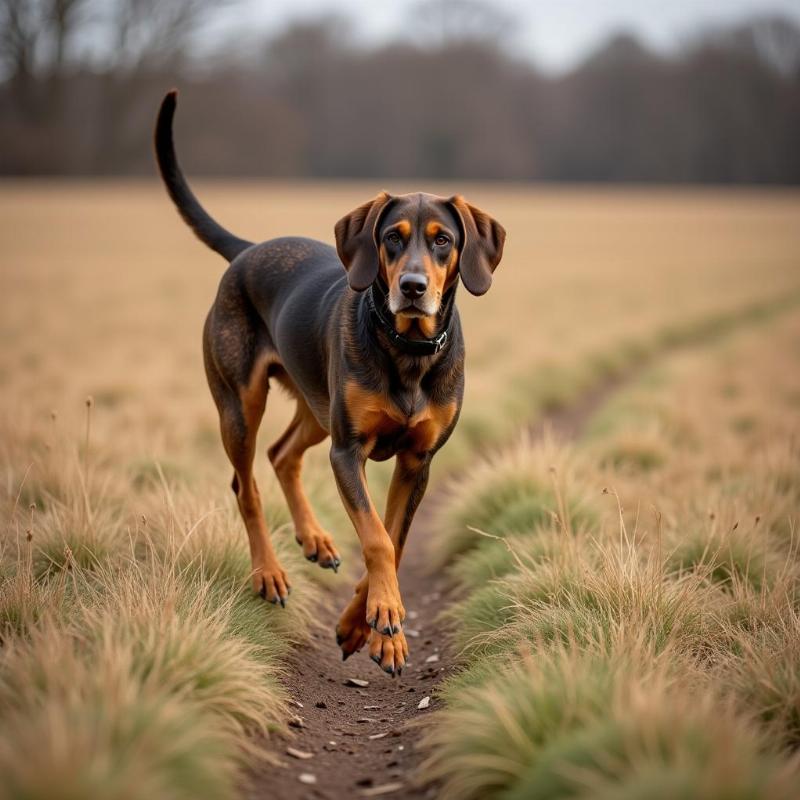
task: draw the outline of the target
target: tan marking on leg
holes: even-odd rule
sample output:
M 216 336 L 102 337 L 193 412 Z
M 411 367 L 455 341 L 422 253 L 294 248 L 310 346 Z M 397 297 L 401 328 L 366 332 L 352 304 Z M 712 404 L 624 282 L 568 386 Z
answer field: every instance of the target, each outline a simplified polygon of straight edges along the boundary
M 304 556 L 318 562 L 320 566 L 337 568 L 340 560 L 332 538 L 319 523 L 303 489 L 301 478 L 302 458 L 308 448 L 324 440 L 328 434 L 319 424 L 303 398 L 298 396 L 296 414 L 284 434 L 268 449 L 268 455 L 282 489 L 294 523 L 296 535 L 303 548 Z
M 387 665 L 382 664 L 382 658 L 379 662 L 383 668 L 390 663 L 390 656 L 396 652 L 390 648 L 375 644 L 375 638 L 392 638 L 376 632 L 371 635 L 369 626 L 365 624 L 367 605 L 368 576 L 364 575 L 356 586 L 354 596 L 342 614 L 337 625 L 337 641 L 342 649 L 344 658 L 361 649 L 370 640 L 370 655 L 373 656 L 373 646 L 381 648 L 378 652 L 387 654 Z M 402 546 L 400 542 L 402 527 L 414 483 L 408 480 L 408 468 L 420 460 L 414 455 L 407 453 L 398 455 L 395 468 L 387 497 L 387 505 L 384 523 L 395 550 L 395 565 L 398 569 L 402 556 Z M 394 662 L 394 669 L 402 668 L 408 655 L 408 648 L 404 638 L 402 646 L 396 653 L 403 655 L 402 663 Z M 409 458 L 413 463 L 409 464 Z
M 238 486 L 237 503 L 247 531 L 252 563 L 252 581 L 254 590 L 263 595 L 271 602 L 285 602 L 290 588 L 289 582 L 273 548 L 263 513 L 259 491 L 252 470 L 257 432 L 265 409 L 267 393 L 267 369 L 272 360 L 269 356 L 259 360 L 254 367 L 248 384 L 240 390 L 239 397 L 246 430 L 242 441 L 241 433 L 230 428 L 237 423 L 221 412 L 221 426 L 223 442 L 235 469 Z
M 405 618 L 405 610 L 402 604 L 396 571 L 394 547 L 369 495 L 366 491 L 366 481 L 362 462 L 357 476 L 365 490 L 369 506 L 366 510 L 352 507 L 340 487 L 340 495 L 344 505 L 359 538 L 368 575 L 368 592 L 365 618 L 368 624 L 381 631 L 396 632 Z

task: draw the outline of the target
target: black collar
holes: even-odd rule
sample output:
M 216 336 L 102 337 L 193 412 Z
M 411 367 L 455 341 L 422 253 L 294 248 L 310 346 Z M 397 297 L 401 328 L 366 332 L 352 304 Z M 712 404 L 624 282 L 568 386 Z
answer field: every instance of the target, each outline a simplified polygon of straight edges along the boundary
M 441 331 L 437 336 L 430 338 L 409 338 L 397 332 L 393 325 L 383 314 L 381 310 L 386 302 L 386 294 L 376 280 L 368 290 L 367 299 L 371 313 L 378 324 L 386 334 L 394 346 L 406 354 L 418 356 L 433 355 L 438 353 L 446 347 L 451 337 L 452 313 L 454 302 L 455 287 L 448 291 L 442 303 L 442 309 L 444 313 L 442 318 Z

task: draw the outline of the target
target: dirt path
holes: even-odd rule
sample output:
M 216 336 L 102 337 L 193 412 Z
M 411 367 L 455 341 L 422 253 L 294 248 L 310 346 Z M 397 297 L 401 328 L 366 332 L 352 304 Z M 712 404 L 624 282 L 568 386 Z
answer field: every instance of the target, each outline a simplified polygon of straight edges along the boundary
M 417 747 L 418 733 L 407 724 L 433 711 L 440 704 L 432 694 L 436 685 L 450 670 L 450 660 L 440 651 L 442 632 L 435 619 L 442 607 L 443 580 L 426 578 L 424 554 L 435 496 L 429 496 L 418 514 L 400 571 L 400 580 L 408 616 L 404 626 L 411 654 L 401 677 L 393 679 L 384 673 L 369 659 L 365 649 L 344 662 L 334 639 L 335 622 L 352 595 L 352 584 L 343 582 L 341 590 L 332 595 L 320 615 L 322 627 L 306 645 L 296 650 L 288 663 L 287 686 L 302 727 L 292 729 L 292 737 L 276 737 L 275 743 L 282 765 L 265 767 L 253 775 L 244 797 L 253 799 L 288 800 L 303 798 L 334 800 L 355 797 L 383 797 L 424 798 L 435 796 L 435 790 L 412 785 L 423 755 Z M 297 758 L 287 753 L 287 748 L 312 754 L 312 758 Z M 347 684 L 351 678 L 369 682 L 363 687 Z M 427 710 L 417 708 L 424 698 L 429 698 Z
M 319 800 L 366 797 L 433 798 L 437 790 L 415 784 L 423 754 L 417 746 L 418 732 L 409 722 L 422 719 L 439 705 L 434 691 L 438 683 L 449 674 L 453 662 L 441 648 L 445 637 L 437 617 L 447 599 L 442 576 L 430 578 L 425 567 L 425 546 L 433 532 L 434 511 L 444 492 L 437 488 L 425 498 L 413 526 L 399 576 L 408 615 L 405 626 L 411 654 L 401 678 L 386 677 L 368 657 L 365 650 L 343 662 L 333 634 L 338 616 L 351 597 L 352 584 L 345 580 L 320 613 L 321 628 L 306 645 L 295 650 L 288 664 L 287 686 L 302 727 L 292 727 L 292 736 L 278 736 L 274 742 L 282 763 L 263 768 L 253 775 L 244 795 L 249 800 L 296 800 L 301 797 Z M 631 378 L 631 373 L 605 383 L 571 407 L 552 413 L 530 428 L 535 437 L 547 428 L 564 438 L 575 438 L 594 411 Z M 311 757 L 299 758 L 287 752 L 288 748 Z M 369 682 L 363 687 L 348 683 L 352 679 Z M 421 710 L 418 704 L 428 697 L 429 706 Z

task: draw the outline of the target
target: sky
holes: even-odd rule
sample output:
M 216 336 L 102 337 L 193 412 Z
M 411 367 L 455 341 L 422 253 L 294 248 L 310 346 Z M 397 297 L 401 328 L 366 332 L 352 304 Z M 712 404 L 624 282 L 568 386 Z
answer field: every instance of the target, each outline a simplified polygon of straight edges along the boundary
M 488 0 L 489 4 L 512 14 L 519 23 L 515 28 L 512 41 L 515 49 L 544 69 L 556 72 L 568 69 L 613 32 L 625 30 L 638 35 L 654 48 L 667 51 L 684 41 L 702 27 L 739 21 L 758 14 L 782 13 L 800 22 L 800 0 Z M 395 37 L 410 17 L 417 0 L 263 0 L 240 0 L 230 13 L 219 16 L 210 34 L 213 38 L 222 37 L 245 24 L 249 30 L 277 31 L 295 19 L 311 18 L 330 12 L 342 13 L 357 21 L 355 34 L 366 42 L 377 43 Z

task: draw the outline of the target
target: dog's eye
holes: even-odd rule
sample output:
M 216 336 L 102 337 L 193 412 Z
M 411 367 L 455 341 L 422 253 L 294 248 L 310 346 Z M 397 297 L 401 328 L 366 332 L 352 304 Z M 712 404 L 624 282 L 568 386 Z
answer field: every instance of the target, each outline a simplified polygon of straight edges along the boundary
M 434 242 L 435 245 L 440 247 L 445 246 L 450 243 L 450 239 L 446 235 L 440 234 L 435 237 Z
M 402 242 L 400 235 L 395 231 L 391 231 L 385 235 L 385 241 L 392 245 L 398 245 Z

